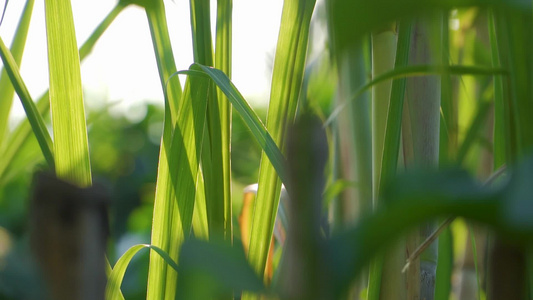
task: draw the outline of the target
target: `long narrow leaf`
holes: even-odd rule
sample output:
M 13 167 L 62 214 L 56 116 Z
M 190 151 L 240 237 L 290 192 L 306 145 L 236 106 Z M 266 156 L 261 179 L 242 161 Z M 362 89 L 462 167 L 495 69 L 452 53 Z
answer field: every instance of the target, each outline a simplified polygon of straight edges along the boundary
M 81 79 L 79 54 L 77 47 L 73 18 L 70 0 L 45 0 L 45 6 L 47 33 L 50 86 L 50 98 L 54 139 L 55 170 L 58 177 L 71 181 L 83 187 L 90 186 L 92 181 L 90 168 L 89 155 Z
M 391 94 L 391 98 L 387 120 L 381 175 L 381 189 L 386 182 L 396 174 L 398 163 L 398 153 L 400 149 L 401 128 L 406 79 L 404 78 L 398 78 L 393 81 Z M 408 59 L 410 35 L 411 35 L 411 24 L 407 21 L 400 23 L 399 29 L 398 46 L 395 63 L 395 69 L 402 68 L 407 65 Z
M 177 260 L 181 244 L 189 235 L 191 230 L 199 164 L 199 159 L 203 137 L 206 108 L 207 104 L 206 99 L 208 90 L 207 79 L 190 76 L 180 102 L 175 126 L 169 144 L 162 143 L 161 153 L 166 153 L 166 166 L 162 164 L 160 155 L 160 165 L 156 190 L 156 197 L 157 205 L 154 209 L 154 221 L 152 229 L 152 244 L 159 247 L 170 254 L 173 259 Z M 175 299 L 177 274 L 174 270 L 166 269 L 166 264 L 160 258 L 155 260 L 155 253 L 151 253 L 148 293 L 150 299 L 154 294 L 155 299 Z
M 372 199 L 373 207 L 379 206 L 379 187 L 381 178 L 382 160 L 384 149 L 384 143 L 391 92 L 392 81 L 388 80 L 372 86 L 372 116 L 371 120 L 372 146 Z M 405 274 L 399 275 L 397 271 L 399 265 L 403 263 L 405 256 L 405 241 L 402 240 L 388 251 L 383 258 L 383 264 L 380 271 L 381 275 L 380 281 L 387 284 L 380 284 L 380 299 L 385 300 L 403 298 L 406 293 L 407 289 L 405 285 Z M 376 30 L 371 34 L 372 42 L 372 77 L 376 77 L 387 71 L 394 69 L 397 44 L 397 35 L 395 31 L 395 23 L 385 28 Z M 369 280 L 369 292 L 371 287 Z
M 326 122 L 326 126 L 333 121 L 344 108 L 349 101 L 353 101 L 368 89 L 377 84 L 387 80 L 408 77 L 415 77 L 427 75 L 435 75 L 444 74 L 481 76 L 484 75 L 507 75 L 508 71 L 503 68 L 476 66 L 462 66 L 454 65 L 450 66 L 434 65 L 417 65 L 415 66 L 402 66 L 374 78 L 363 86 L 346 102 L 340 104 L 331 114 Z
M 303 79 L 309 33 L 310 20 L 315 6 L 315 0 L 285 0 L 282 15 L 272 77 L 272 86 L 266 124 L 267 129 L 280 149 L 284 150 L 286 127 L 293 122 Z M 270 246 L 276 213 L 278 209 L 281 185 L 278 175 L 267 157 L 263 152 L 261 160 L 259 173 L 257 198 L 254 204 L 254 216 L 252 220 L 248 258 L 252 266 L 259 276 L 263 276 Z
M 457 145 L 457 105 L 452 96 L 452 82 L 450 73 L 441 75 L 441 119 L 439 149 L 439 163 L 441 166 L 455 156 Z M 451 280 L 453 269 L 453 246 L 452 233 L 450 229 L 446 227 L 439 236 L 438 245 L 438 257 L 436 273 L 435 292 L 435 300 L 448 300 L 451 292 Z M 450 63 L 450 34 L 449 21 L 450 12 L 446 11 L 445 16 L 442 20 L 443 23 L 442 28 L 442 44 L 442 64 L 446 65 Z
M 274 168 L 283 182 L 286 182 L 286 177 L 284 169 L 285 164 L 285 160 L 282 153 L 265 127 L 257 115 L 237 89 L 225 74 L 220 70 L 212 68 L 206 66 L 198 65 L 204 74 L 205 74 L 214 81 L 218 88 L 223 92 L 249 128 L 262 149 L 270 160 Z M 194 74 L 190 71 L 181 71 L 177 74 Z
M 230 188 L 229 179 L 226 175 L 224 169 L 224 165 L 229 166 L 229 144 L 223 145 L 223 129 L 225 135 L 230 126 L 227 117 L 223 122 L 221 108 L 222 102 L 217 99 L 218 95 L 216 89 L 212 89 L 208 97 L 207 116 L 207 125 L 202 155 L 203 174 L 205 183 L 206 205 L 210 235 L 211 237 L 218 236 L 226 236 L 229 232 L 226 231 L 226 218 L 225 214 L 226 206 L 231 200 L 227 198 Z M 191 24 L 193 44 L 194 62 L 208 66 L 214 66 L 210 14 L 210 0 L 190 0 L 191 14 Z M 217 27 L 225 26 L 222 19 L 217 19 Z M 218 6 L 217 10 L 224 9 Z M 224 55 L 224 53 L 219 53 L 219 55 Z
M 504 96 L 503 107 L 497 102 L 498 108 L 503 108 L 503 125 L 506 141 L 506 152 L 507 162 L 514 161 L 530 152 L 533 147 L 533 133 L 529 128 L 533 127 L 533 120 L 529 114 L 533 107 L 531 82 L 533 77 L 532 62 L 529 51 L 532 45 L 533 31 L 530 26 L 533 22 L 530 9 L 526 11 L 516 11 L 508 9 L 494 10 L 495 26 L 495 35 L 492 33 L 492 43 L 498 45 L 494 49 L 493 64 L 500 64 L 509 71 L 509 79 L 502 82 L 497 77 L 495 87 L 499 90 L 501 86 Z M 501 97 L 500 91 L 496 90 L 496 96 Z M 502 132 L 497 132 L 500 139 Z M 501 121 L 499 115 L 497 121 Z M 499 53 L 499 57 L 494 56 Z
M 506 152 L 505 133 L 506 132 L 505 127 L 506 125 L 504 113 L 503 82 L 502 76 L 495 75 L 493 81 L 494 79 L 494 122 L 493 145 L 493 153 L 494 161 L 493 166 L 495 170 L 505 163 Z M 499 55 L 498 44 L 494 19 L 494 14 L 492 11 L 489 16 L 489 34 L 491 46 L 491 58 L 493 67 L 500 67 L 500 62 Z
M 226 240 L 233 240 L 232 217 L 231 184 L 231 132 L 232 112 L 230 102 L 225 97 L 223 92 L 217 88 L 217 97 L 220 117 L 221 147 L 222 167 L 224 191 L 224 230 Z M 217 0 L 217 19 L 216 38 L 215 61 L 215 67 L 223 72 L 231 79 L 232 63 L 232 12 L 233 0 Z
M 27 141 L 32 131 L 29 121 L 25 118 L 18 126 L 8 137 L 6 142 L 0 148 L 0 156 L 3 158 L 0 162 L 0 182 L 5 182 L 4 173 L 10 168 L 15 156 Z M 113 21 L 123 9 L 125 6 L 120 3 L 115 6 L 115 7 L 98 26 L 84 44 L 80 47 L 80 60 L 84 60 L 92 50 L 97 41 Z M 48 91 L 38 99 L 36 105 L 40 115 L 43 116 L 49 112 L 49 94 Z
M 169 122 L 174 126 L 178 108 L 178 101 L 180 98 L 182 92 L 178 77 L 171 78 L 171 75 L 176 72 L 176 68 L 167 26 L 165 8 L 162 0 L 156 0 L 146 9 L 146 13 L 150 29 L 154 51 L 157 62 L 160 80 L 161 84 L 167 95 L 167 98 L 165 104 L 168 105 L 171 113 Z
M 39 143 L 42 152 L 50 167 L 54 168 L 54 160 L 52 147 L 53 147 L 51 138 L 42 118 L 25 85 L 20 74 L 15 60 L 0 37 L 0 55 L 4 65 L 4 69 L 8 75 L 12 82 L 13 86 L 17 93 L 21 101 L 32 129 Z
M 379 189 L 396 174 L 398 163 L 398 155 L 400 148 L 401 129 L 405 90 L 406 78 L 399 78 L 392 81 L 391 96 L 387 117 L 384 142 L 384 149 L 382 154 L 381 175 Z M 395 69 L 401 68 L 407 65 L 411 32 L 411 23 L 408 21 L 402 21 L 399 26 L 397 49 L 395 61 Z M 368 293 L 369 299 L 379 299 L 381 287 L 381 275 L 383 258 L 379 257 L 375 262 L 371 264 Z
M 16 65 L 20 65 L 25 45 L 30 22 L 35 0 L 27 0 L 24 10 L 18 24 L 10 51 L 13 56 Z M 5 70 L 2 70 L 0 77 L 0 147 L 4 141 L 5 142 L 4 138 L 7 132 L 8 116 L 10 112 L 13 100 L 14 93 L 14 89 Z
M 165 96 L 165 117 L 159 158 L 152 227 L 151 244 L 159 247 L 170 254 L 173 258 L 177 259 L 177 254 L 169 251 L 173 244 L 178 243 L 175 232 L 173 226 L 182 226 L 177 222 L 173 222 L 172 216 L 177 208 L 176 192 L 173 186 L 170 171 L 171 166 L 169 159 L 171 153 L 172 137 L 178 114 L 178 103 L 182 95 L 181 85 L 177 77 L 171 79 L 171 74 L 175 73 L 176 69 L 166 21 L 165 7 L 162 0 L 156 0 L 145 6 L 151 33 L 153 46 L 158 67 L 160 79 Z M 147 297 L 151 299 L 164 299 L 167 276 L 175 278 L 177 274 L 172 270 L 167 270 L 167 265 L 155 252 L 151 251 L 148 278 Z
M 209 231 L 208 224 L 206 203 L 205 194 L 205 188 L 202 169 L 201 168 L 198 170 L 197 181 L 197 189 L 196 194 L 195 205 L 193 215 L 193 221 L 192 227 L 195 237 L 199 239 L 208 240 L 209 238 Z
M 156 253 L 164 260 L 166 264 L 170 266 L 177 271 L 178 269 L 176 262 L 174 262 L 168 253 L 157 247 L 152 245 L 141 244 L 130 247 L 118 260 L 108 276 L 108 283 L 107 283 L 105 299 L 108 300 L 123 300 L 124 298 L 121 293 L 120 288 L 127 268 L 133 257 L 141 250 L 147 248 L 152 249 Z

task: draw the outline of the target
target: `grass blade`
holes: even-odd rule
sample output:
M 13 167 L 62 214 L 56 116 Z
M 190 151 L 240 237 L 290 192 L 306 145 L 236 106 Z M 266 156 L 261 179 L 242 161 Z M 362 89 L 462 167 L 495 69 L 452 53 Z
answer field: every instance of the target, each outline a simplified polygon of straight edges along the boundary
M 183 96 L 178 76 L 170 77 L 176 70 L 166 19 L 165 8 L 162 0 L 156 0 L 145 7 L 149 25 L 161 83 L 165 97 L 165 112 L 163 132 L 159 157 L 156 188 L 154 204 L 151 244 L 160 248 L 169 253 L 173 259 L 177 259 L 178 253 L 171 253 L 170 248 L 176 248 L 176 244 L 181 242 L 174 235 L 180 235 L 179 228 L 177 233 L 174 226 L 182 226 L 181 222 L 173 222 L 173 216 L 177 211 L 177 196 L 173 184 L 170 171 L 170 157 L 174 128 L 177 120 L 179 101 Z M 175 279 L 177 275 L 173 270 L 167 270 L 167 266 L 163 259 L 153 251 L 150 251 L 150 260 L 148 277 L 147 298 L 152 299 L 165 299 L 167 278 L 171 277 Z
M 505 134 L 506 140 L 507 162 L 513 162 L 530 152 L 533 147 L 533 132 L 528 129 L 533 127 L 533 120 L 529 113 L 533 108 L 531 81 L 533 77 L 531 65 L 533 64 L 529 51 L 532 41 L 533 31 L 530 26 L 533 22 L 530 9 L 526 11 L 517 11 L 506 9 L 494 11 L 496 36 L 493 33 L 493 45 L 497 40 L 497 47 L 493 49 L 499 54 L 499 58 L 494 57 L 496 53 L 493 54 L 493 64 L 497 64 L 499 59 L 501 66 L 509 70 L 509 80 L 505 81 L 503 85 L 504 104 L 503 109 Z M 496 88 L 501 87 L 500 82 L 497 78 Z
M 395 176 L 398 164 L 398 155 L 400 148 L 401 128 L 403 111 L 406 80 L 405 78 L 399 78 L 392 81 L 390 105 L 388 107 L 387 119 L 385 129 L 383 147 L 379 191 L 383 188 L 384 184 L 389 180 Z M 401 68 L 407 65 L 411 32 L 411 23 L 408 21 L 402 21 L 399 25 L 398 39 L 395 63 L 395 69 Z M 386 262 L 384 258 L 379 257 L 371 266 L 369 284 L 369 299 L 378 299 L 381 282 L 382 263 Z M 402 243 L 399 245 L 406 245 Z
M 194 235 L 197 239 L 209 240 L 209 231 L 208 224 L 206 203 L 205 194 L 205 184 L 204 184 L 202 168 L 198 169 L 197 184 L 197 189 L 196 194 L 195 205 L 193 215 L 193 221 L 192 227 Z
M 217 97 L 218 101 L 221 137 L 222 165 L 224 192 L 224 231 L 226 240 L 233 241 L 232 215 L 231 186 L 231 129 L 232 115 L 231 104 L 220 89 L 217 89 Z M 231 79 L 232 63 L 232 12 L 233 0 L 217 0 L 217 18 L 215 60 L 215 67 L 224 72 Z
M 397 78 L 392 84 L 391 99 L 388 114 L 385 135 L 383 158 L 382 164 L 380 189 L 382 189 L 385 183 L 396 174 L 398 163 L 398 155 L 400 147 L 402 116 L 405 92 L 406 78 Z M 407 21 L 402 21 L 399 26 L 398 44 L 395 62 L 395 69 L 401 68 L 407 65 L 408 61 L 409 45 L 411 30 L 411 24 Z
M 493 144 L 493 156 L 494 160 L 492 168 L 497 169 L 505 164 L 506 159 L 507 145 L 505 135 L 507 123 L 506 120 L 504 104 L 503 85 L 503 80 L 502 76 L 495 75 L 493 78 L 494 86 L 494 121 Z M 494 12 L 489 13 L 489 34 L 491 46 L 491 54 L 492 66 L 496 68 L 500 66 L 498 43 L 496 35 L 495 19 Z
M 447 162 L 451 161 L 456 154 L 457 150 L 457 129 L 458 125 L 457 110 L 457 103 L 453 100 L 452 81 L 450 73 L 441 75 L 441 120 L 439 150 L 439 165 L 442 166 Z M 451 292 L 451 281 L 454 265 L 453 242 L 451 229 L 445 228 L 439 236 L 438 247 L 438 257 L 436 273 L 435 292 L 435 300 L 448 300 Z M 450 54 L 450 30 L 449 25 L 450 15 L 450 11 L 445 11 L 442 28 L 442 64 L 447 65 L 451 61 Z
M 25 6 L 17 27 L 11 48 L 11 54 L 13 54 L 13 58 L 16 65 L 20 65 L 25 45 L 34 4 L 35 0 L 28 0 Z M 0 77 L 0 147 L 4 141 L 7 131 L 8 117 L 11 109 L 14 93 L 14 89 L 6 72 L 6 70 L 2 70 Z
M 207 130 L 205 136 L 202 157 L 203 172 L 205 184 L 206 204 L 210 236 L 231 237 L 230 227 L 226 228 L 227 222 L 232 220 L 226 220 L 226 209 L 231 200 L 228 196 L 230 191 L 230 178 L 226 176 L 224 166 L 229 167 L 229 143 L 223 144 L 223 138 L 227 143 L 229 139 L 229 118 L 222 120 L 223 114 L 228 112 L 222 110 L 227 108 L 225 103 L 218 99 L 217 89 L 212 89 L 208 97 L 207 116 Z M 214 66 L 210 14 L 210 0 L 190 0 L 191 12 L 191 21 L 193 44 L 194 62 L 208 66 Z M 219 19 L 226 8 L 217 5 L 217 30 L 219 53 L 219 64 L 223 63 L 220 59 L 227 55 L 224 43 L 220 40 L 226 34 L 220 33 L 229 24 L 222 24 L 228 20 Z M 229 71 L 229 65 L 225 65 L 225 71 Z M 228 3 L 217 3 L 223 5 Z
M 391 95 L 391 87 L 392 81 L 388 80 L 372 86 L 372 125 L 371 129 L 372 133 L 372 195 L 373 207 L 379 206 L 379 186 L 381 178 L 382 158 L 383 157 L 385 133 L 389 106 Z M 405 255 L 405 242 L 401 241 L 387 252 L 383 259 L 383 263 L 381 272 L 381 281 L 386 284 L 380 284 L 380 299 L 401 299 L 403 294 L 406 292 L 404 274 L 399 275 L 397 271 L 397 265 L 403 262 Z M 372 77 L 376 77 L 394 68 L 397 44 L 397 36 L 395 30 L 395 22 L 385 28 L 377 30 L 372 33 Z
M 302 83 L 304 71 L 310 22 L 316 0 L 286 0 L 284 3 L 272 78 L 272 85 L 266 125 L 267 129 L 280 149 L 284 150 L 285 134 L 288 124 L 292 123 L 295 116 L 297 104 Z M 279 202 L 281 183 L 270 161 L 266 159 L 266 153 L 263 152 L 260 166 L 257 197 L 254 206 L 254 217 L 252 221 L 248 258 L 252 266 L 259 276 L 263 276 L 274 225 L 275 217 Z
M 142 244 L 130 247 L 119 259 L 111 271 L 108 275 L 108 282 L 106 288 L 106 292 L 105 299 L 110 300 L 123 300 L 124 298 L 121 293 L 120 288 L 123 279 L 127 268 L 133 257 L 141 250 L 147 248 L 152 249 L 156 253 L 170 266 L 175 270 L 178 271 L 178 266 L 166 252 L 159 248 L 155 246 L 151 245 Z
M 0 182 L 6 182 L 5 178 L 6 170 L 10 169 L 15 156 L 28 140 L 31 135 L 32 131 L 29 121 L 25 118 L 18 126 L 7 138 L 7 140 L 0 148 L 0 156 L 4 158 L 0 162 Z M 92 50 L 97 41 L 113 21 L 123 9 L 125 6 L 120 3 L 115 6 L 115 7 L 98 26 L 84 44 L 80 47 L 80 60 L 83 60 Z M 49 93 L 47 92 L 39 98 L 36 104 L 39 114 L 42 116 L 49 112 L 50 107 L 49 98 Z
M 453 65 L 449 66 L 445 65 L 429 65 L 422 64 L 414 66 L 403 66 L 382 74 L 374 78 L 370 81 L 362 86 L 350 97 L 348 101 L 341 103 L 331 114 L 326 122 L 326 125 L 332 122 L 345 107 L 347 103 L 356 99 L 367 90 L 373 86 L 387 80 L 409 77 L 417 77 L 427 75 L 444 75 L 448 74 L 457 75 L 470 75 L 474 76 L 477 75 L 481 76 L 486 75 L 508 75 L 508 71 L 506 69 L 502 68 L 478 66 L 469 66 Z
M 188 237 L 191 230 L 199 166 L 199 159 L 203 137 L 206 108 L 207 104 L 205 100 L 208 92 L 208 83 L 206 79 L 195 76 L 190 76 L 179 104 L 175 127 L 170 137 L 170 144 L 163 143 L 161 151 L 167 157 L 166 164 L 162 165 L 163 155 L 160 156 L 160 165 L 156 190 L 156 207 L 154 207 L 154 223 L 152 229 L 152 244 L 169 253 L 173 260 L 177 260 L 182 242 Z M 176 292 L 177 273 L 167 268 L 163 260 L 153 258 L 156 254 L 152 252 L 150 259 L 148 298 L 155 297 L 154 299 L 174 299 Z M 168 132 L 165 127 L 163 140 Z
M 456 156 L 457 149 L 458 125 L 458 109 L 457 100 L 453 96 L 453 87 L 451 74 L 447 73 L 441 75 L 441 126 L 440 135 L 439 164 L 442 165 L 452 161 Z M 441 63 L 445 66 L 451 62 L 450 45 L 450 30 L 449 28 L 450 12 L 446 11 L 443 21 L 442 31 L 443 37 L 443 47 Z
M 11 80 L 13 86 L 20 98 L 29 122 L 34 133 L 39 143 L 42 152 L 48 164 L 52 168 L 54 168 L 54 159 L 52 147 L 53 147 L 51 138 L 42 118 L 25 85 L 20 74 L 15 60 L 0 37 L 0 55 L 4 65 L 4 69 Z
M 54 139 L 55 170 L 58 177 L 68 180 L 82 187 L 91 185 L 92 180 L 91 175 L 82 88 L 81 84 L 80 63 L 76 40 L 71 4 L 69 0 L 45 0 L 45 6 L 48 48 L 48 53 L 50 84 L 50 98 Z
M 379 184 L 381 177 L 382 160 L 384 148 L 384 143 L 389 106 L 391 95 L 391 89 L 392 81 L 383 81 L 372 86 L 372 140 L 373 162 L 372 170 L 373 182 L 373 198 L 376 202 L 379 194 Z M 394 68 L 397 44 L 397 36 L 394 28 L 396 24 L 391 24 L 390 28 L 372 34 L 372 77 L 374 78 Z
M 210 77 L 214 81 L 217 86 L 225 95 L 242 118 L 265 153 L 276 171 L 282 182 L 286 182 L 286 177 L 284 169 L 285 164 L 285 160 L 280 150 L 263 124 L 260 119 L 237 89 L 225 74 L 220 70 L 200 65 L 198 65 L 201 69 L 203 73 Z M 179 71 L 183 74 L 190 73 L 190 71 Z
M 178 101 L 181 97 L 181 85 L 177 77 L 170 76 L 176 72 L 176 68 L 166 21 L 165 7 L 162 0 L 155 0 L 146 9 L 146 13 L 150 29 L 151 36 L 159 73 L 161 84 L 167 95 L 165 105 L 168 105 L 170 114 L 169 122 L 174 126 L 178 109 Z

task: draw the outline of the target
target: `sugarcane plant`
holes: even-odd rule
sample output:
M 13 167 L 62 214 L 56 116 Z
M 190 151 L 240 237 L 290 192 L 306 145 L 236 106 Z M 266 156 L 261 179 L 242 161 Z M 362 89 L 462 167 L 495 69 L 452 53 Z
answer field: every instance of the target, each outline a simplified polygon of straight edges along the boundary
M 193 57 L 189 70 L 177 70 L 167 20 L 164 0 L 120 0 L 78 51 L 70 0 L 45 0 L 45 10 L 50 89 L 34 102 L 19 71 L 34 0 L 27 1 L 10 50 L 0 38 L 0 54 L 3 64 L 0 86 L 0 184 L 6 183 L 36 161 L 45 161 L 38 167 L 52 172 L 56 178 L 36 176 L 36 190 L 49 192 L 46 197 L 34 192 L 34 203 L 46 208 L 48 199 L 74 198 L 101 217 L 102 198 L 93 188 L 87 133 L 87 120 L 79 64 L 91 51 L 99 38 L 124 8 L 134 4 L 146 12 L 163 95 L 164 118 L 154 195 L 150 243 L 132 246 L 115 261 L 105 256 L 104 247 L 82 242 L 81 253 L 95 252 L 100 266 L 93 274 L 108 274 L 105 286 L 91 281 L 92 265 L 80 263 L 82 276 L 70 276 L 62 269 L 48 280 L 54 298 L 125 299 L 120 287 L 130 262 L 141 249 L 150 249 L 146 299 L 261 299 L 450 299 L 455 249 L 452 244 L 460 220 L 471 220 L 491 229 L 489 243 L 481 245 L 473 234 L 470 242 L 476 267 L 475 298 L 486 294 L 487 299 L 529 299 L 533 298 L 532 224 L 533 132 L 533 62 L 530 56 L 533 33 L 533 6 L 529 1 L 379 0 L 284 0 L 265 125 L 232 81 L 232 0 L 216 0 L 215 33 L 211 32 L 211 1 L 189 0 Z M 261 151 L 256 195 L 247 217 L 251 223 L 242 240 L 234 238 L 232 195 L 232 183 L 231 140 L 232 112 L 243 120 Z M 323 10 L 327 23 L 327 46 L 322 50 L 330 65 L 326 70 L 313 67 L 316 61 L 308 62 L 313 17 Z M 321 110 L 313 100 L 311 84 L 324 85 L 310 80 L 319 71 L 335 79 L 334 91 L 328 95 L 329 108 Z M 467 43 L 479 43 L 478 38 L 450 30 L 452 23 L 471 20 L 478 16 L 477 31 L 486 33 L 485 45 L 469 56 Z M 8 114 L 15 91 L 28 117 L 12 130 L 8 130 Z M 272 241 L 278 211 L 288 209 L 284 241 Z M 64 249 L 78 237 L 45 244 L 37 233 L 32 244 L 38 254 L 46 246 Z M 489 253 L 483 276 L 478 270 L 478 248 L 486 248 Z M 49 261 L 57 256 L 41 254 L 44 273 L 59 269 Z M 17 158 L 19 151 L 38 145 L 29 163 Z M 55 182 L 73 193 L 54 195 L 45 182 Z M 287 205 L 279 206 L 282 183 L 287 191 Z M 74 282 L 67 291 L 59 283 L 69 277 Z M 275 265 L 272 261 L 273 246 L 281 254 Z M 85 212 L 75 214 L 86 229 Z M 473 176 L 484 171 L 485 184 Z

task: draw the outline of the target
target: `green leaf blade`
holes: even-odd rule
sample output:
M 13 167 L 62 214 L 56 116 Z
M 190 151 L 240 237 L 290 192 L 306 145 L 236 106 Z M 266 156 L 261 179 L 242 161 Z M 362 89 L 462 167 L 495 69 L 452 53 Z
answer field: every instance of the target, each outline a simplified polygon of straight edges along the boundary
M 284 150 L 286 127 L 293 122 L 295 115 L 303 79 L 308 44 L 310 22 L 316 0 L 288 0 L 284 3 L 278 41 L 274 63 L 271 92 L 266 124 L 267 129 L 280 149 Z M 266 153 L 262 153 L 259 173 L 257 197 L 254 206 L 254 216 L 252 220 L 248 258 L 252 266 L 258 275 L 262 277 L 264 272 L 273 231 L 275 217 L 279 203 L 279 199 L 281 188 L 281 182 L 273 166 L 267 158 Z
M 28 119 L 24 119 L 7 138 L 7 140 L 0 146 L 0 156 L 4 158 L 0 162 L 0 182 L 5 182 L 6 171 L 11 168 L 14 158 L 23 146 L 27 143 L 32 132 L 32 127 L 31 127 Z M 105 18 L 81 47 L 80 50 L 80 59 L 83 60 L 90 53 L 101 36 L 121 11 L 123 10 L 124 6 L 119 3 Z M 36 106 L 39 113 L 43 118 L 49 111 L 50 107 L 48 90 L 36 102 Z
M 224 230 L 224 235 L 227 240 L 233 241 L 231 188 L 231 135 L 232 113 L 230 102 L 225 97 L 224 93 L 219 89 L 217 89 L 217 97 L 220 117 L 221 147 L 221 161 L 222 165 L 224 202 L 223 206 Z M 232 16 L 233 0 L 217 0 L 217 20 L 215 54 L 215 67 L 221 70 L 230 78 L 232 69 Z
M 26 4 L 15 33 L 15 36 L 10 50 L 13 55 L 14 61 L 16 65 L 20 65 L 25 46 L 34 4 L 35 0 L 28 0 Z M 7 132 L 8 117 L 13 101 L 14 89 L 6 72 L 6 70 L 2 70 L 0 77 L 0 146 L 5 142 L 4 138 Z
M 145 7 L 151 34 L 152 42 L 157 63 L 160 80 L 165 97 L 165 112 L 163 132 L 159 157 L 155 197 L 151 238 L 151 244 L 156 246 L 168 252 L 171 246 L 174 234 L 171 228 L 173 213 L 177 210 L 176 201 L 176 193 L 172 185 L 169 162 L 173 133 L 178 113 L 178 102 L 183 96 L 180 82 L 178 77 L 170 77 L 176 70 L 174 58 L 167 26 L 165 8 L 163 1 L 158 0 L 152 2 Z M 167 267 L 163 260 L 153 251 L 151 251 L 148 277 L 147 298 L 154 299 L 165 299 L 167 274 L 174 276 L 172 269 L 167 271 Z M 171 253 L 176 259 L 178 253 Z
M 272 137 L 257 115 L 235 86 L 224 73 L 220 70 L 201 65 L 198 65 L 204 74 L 205 74 L 214 81 L 217 86 L 225 95 L 242 118 L 265 153 L 271 162 L 278 175 L 284 183 L 286 180 L 286 176 L 284 168 L 285 159 L 281 151 L 277 146 Z M 192 71 L 179 71 L 183 74 L 190 73 Z
M 191 232 L 199 169 L 199 158 L 202 145 L 207 102 L 208 85 L 207 79 L 190 76 L 187 82 L 179 104 L 175 127 L 171 129 L 168 119 L 170 115 L 167 108 L 166 118 L 161 149 L 154 209 L 154 220 L 152 228 L 152 245 L 156 246 L 169 253 L 172 258 L 177 261 L 181 245 Z M 175 299 L 177 274 L 174 270 L 167 268 L 163 260 L 152 252 L 150 258 L 150 263 L 148 287 L 148 298 L 155 297 L 155 299 Z
M 44 122 L 24 83 L 18 69 L 15 60 L 7 48 L 2 39 L 0 39 L 0 55 L 4 64 L 6 73 L 10 78 L 14 88 L 17 92 L 21 101 L 32 129 L 39 143 L 40 148 L 50 167 L 54 168 L 54 159 L 52 147 L 52 141 Z
M 124 298 L 122 295 L 120 288 L 127 268 L 129 264 L 135 255 L 141 250 L 147 248 L 152 249 L 156 253 L 170 266 L 175 270 L 178 271 L 178 266 L 166 252 L 159 248 L 155 246 L 151 245 L 139 244 L 141 245 L 135 245 L 129 248 L 119 259 L 111 271 L 108 275 L 108 281 L 106 289 L 105 299 L 110 300 L 123 300 Z
M 70 0 L 46 0 L 45 5 L 50 85 L 50 98 L 52 117 L 52 123 L 54 135 L 54 147 L 56 174 L 60 177 L 71 181 L 83 187 L 88 186 L 92 183 L 83 97 L 81 82 L 80 62 L 76 39 L 71 5 Z

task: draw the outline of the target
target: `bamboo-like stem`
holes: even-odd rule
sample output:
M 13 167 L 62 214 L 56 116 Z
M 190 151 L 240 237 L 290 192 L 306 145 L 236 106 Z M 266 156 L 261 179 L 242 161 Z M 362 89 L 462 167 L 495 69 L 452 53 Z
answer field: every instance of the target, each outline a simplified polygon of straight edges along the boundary
M 370 104 L 370 94 L 366 93 L 359 96 L 358 100 L 348 104 L 347 109 L 339 126 L 339 135 L 345 135 L 347 141 L 341 149 L 341 155 L 350 157 L 349 164 L 343 167 L 347 179 L 358 182 L 358 188 L 354 194 L 342 199 L 342 204 L 344 212 L 343 219 L 344 225 L 350 225 L 354 223 L 356 218 L 370 212 L 371 208 L 372 180 L 371 149 L 371 133 L 370 129 L 371 123 L 369 118 Z M 350 97 L 361 86 L 365 83 L 366 79 L 367 68 L 365 60 L 365 41 L 361 41 L 337 57 L 337 61 L 339 76 L 339 98 L 344 101 Z M 353 293 L 358 294 L 359 287 L 355 285 Z
M 370 109 L 370 94 L 367 93 L 360 96 L 359 100 L 348 105 L 348 123 L 351 143 L 348 148 L 354 152 L 350 153 L 355 156 L 351 167 L 354 181 L 358 182 L 357 209 L 359 215 L 371 211 L 371 197 L 372 177 L 371 152 L 370 119 L 368 113 Z M 345 99 L 351 96 L 355 90 L 366 82 L 366 68 L 364 56 L 364 42 L 355 46 L 340 58 L 338 63 L 339 73 L 339 91 L 340 97 Z
M 412 164 L 418 167 L 426 168 L 437 167 L 439 158 L 440 97 L 440 76 L 425 76 L 424 77 L 408 78 L 406 91 L 410 120 L 410 130 L 413 138 L 412 142 L 414 155 Z M 433 12 L 415 19 L 411 37 L 410 64 L 422 64 L 440 62 L 441 56 L 442 16 L 440 12 Z M 411 289 L 411 296 L 415 298 L 430 300 L 434 299 L 434 295 L 438 244 L 434 243 L 420 256 L 420 271 L 419 278 L 408 276 L 407 286 L 412 287 L 420 284 L 420 289 Z M 424 241 L 433 231 L 433 224 L 427 223 L 420 228 L 420 239 Z
M 372 192 L 373 206 L 377 207 L 378 203 L 381 178 L 382 160 L 384 148 L 385 132 L 390 99 L 392 80 L 388 80 L 372 86 L 372 175 L 373 179 L 372 184 Z M 405 259 L 405 241 L 402 240 L 388 250 L 383 259 L 381 274 L 381 279 L 379 299 L 406 299 L 406 295 L 405 275 L 397 273 Z M 374 78 L 394 68 L 396 53 L 397 36 L 394 23 L 384 30 L 372 33 L 372 76 Z

